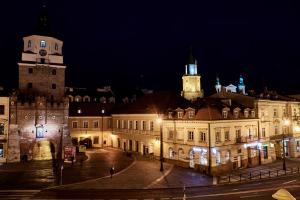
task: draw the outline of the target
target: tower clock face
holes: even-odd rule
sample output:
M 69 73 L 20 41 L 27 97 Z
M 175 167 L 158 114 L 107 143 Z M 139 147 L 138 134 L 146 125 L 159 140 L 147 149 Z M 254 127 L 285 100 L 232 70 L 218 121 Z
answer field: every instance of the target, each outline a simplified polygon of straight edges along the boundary
M 41 49 L 39 52 L 40 55 L 42 56 L 46 56 L 47 55 L 47 51 L 45 49 Z

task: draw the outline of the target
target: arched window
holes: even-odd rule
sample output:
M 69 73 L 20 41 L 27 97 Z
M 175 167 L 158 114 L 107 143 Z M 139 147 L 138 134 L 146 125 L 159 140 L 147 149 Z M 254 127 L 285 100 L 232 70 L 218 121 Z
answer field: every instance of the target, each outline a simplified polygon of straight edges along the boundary
M 28 48 L 31 48 L 31 40 L 29 40 L 28 43 Z
M 59 44 L 55 43 L 55 48 L 56 52 L 58 49 L 58 45 Z

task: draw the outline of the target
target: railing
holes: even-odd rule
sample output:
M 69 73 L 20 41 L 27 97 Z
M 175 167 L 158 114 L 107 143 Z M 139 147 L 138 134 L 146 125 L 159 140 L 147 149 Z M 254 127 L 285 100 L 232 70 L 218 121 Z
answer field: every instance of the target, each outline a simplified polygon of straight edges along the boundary
M 222 184 L 240 182 L 244 182 L 256 180 L 265 179 L 282 176 L 285 176 L 295 174 L 300 174 L 300 167 L 298 166 L 299 167 L 294 167 L 288 168 L 285 170 L 280 169 L 262 170 L 258 170 L 249 172 L 239 173 L 234 173 L 227 175 L 219 176 L 218 179 L 218 183 Z

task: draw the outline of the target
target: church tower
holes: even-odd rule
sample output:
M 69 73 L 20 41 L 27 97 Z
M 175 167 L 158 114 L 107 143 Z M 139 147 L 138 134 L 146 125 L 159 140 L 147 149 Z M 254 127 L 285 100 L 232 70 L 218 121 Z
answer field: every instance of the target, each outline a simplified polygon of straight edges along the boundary
M 215 88 L 217 93 L 221 92 L 221 89 L 222 87 L 220 83 L 219 77 L 216 78 L 216 83 Z
M 19 68 L 19 89 L 21 93 L 29 95 L 41 95 L 45 96 L 48 100 L 55 101 L 60 101 L 64 97 L 65 79 L 65 70 L 66 66 L 64 65 L 63 60 L 62 50 L 63 42 L 53 37 L 48 36 L 50 33 L 48 18 L 45 6 L 43 6 L 43 10 L 38 22 L 37 35 L 31 35 L 23 38 L 24 46 L 22 54 L 21 60 L 18 64 Z
M 201 88 L 201 81 L 200 83 L 201 76 L 198 74 L 197 69 L 197 62 L 194 58 L 192 54 L 192 52 L 191 51 L 186 65 L 185 66 L 185 73 L 182 77 L 183 85 L 183 89 L 181 93 L 181 94 L 185 99 L 190 100 L 194 100 L 200 97 L 200 98 L 204 96 L 203 91 Z
M 245 90 L 245 86 L 244 81 L 242 75 L 240 75 L 238 86 L 238 89 L 241 94 L 245 95 L 246 94 Z

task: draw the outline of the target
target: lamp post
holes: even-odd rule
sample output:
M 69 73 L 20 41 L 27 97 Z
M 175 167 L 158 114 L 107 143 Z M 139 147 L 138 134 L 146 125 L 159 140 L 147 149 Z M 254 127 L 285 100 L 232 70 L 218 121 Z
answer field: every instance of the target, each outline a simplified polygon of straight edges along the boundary
M 101 110 L 101 114 L 102 118 L 101 121 L 102 119 L 101 124 L 102 129 L 101 127 L 102 137 L 102 141 L 101 139 L 102 143 L 102 149 L 104 147 L 103 136 L 103 126 L 104 128 L 103 123 L 103 119 L 105 111 L 103 107 Z
M 290 123 L 291 122 L 287 119 L 285 119 L 284 122 L 285 130 L 283 131 L 282 138 L 282 146 L 283 150 L 282 148 L 283 154 L 283 170 L 286 170 L 286 166 L 285 153 L 285 143 L 284 138 L 285 140 L 285 136 L 284 134 L 287 129 L 288 131 L 288 127 Z
M 157 122 L 160 126 L 160 171 L 162 172 L 164 170 L 163 167 L 163 141 L 162 126 L 162 119 L 159 117 L 157 120 Z

